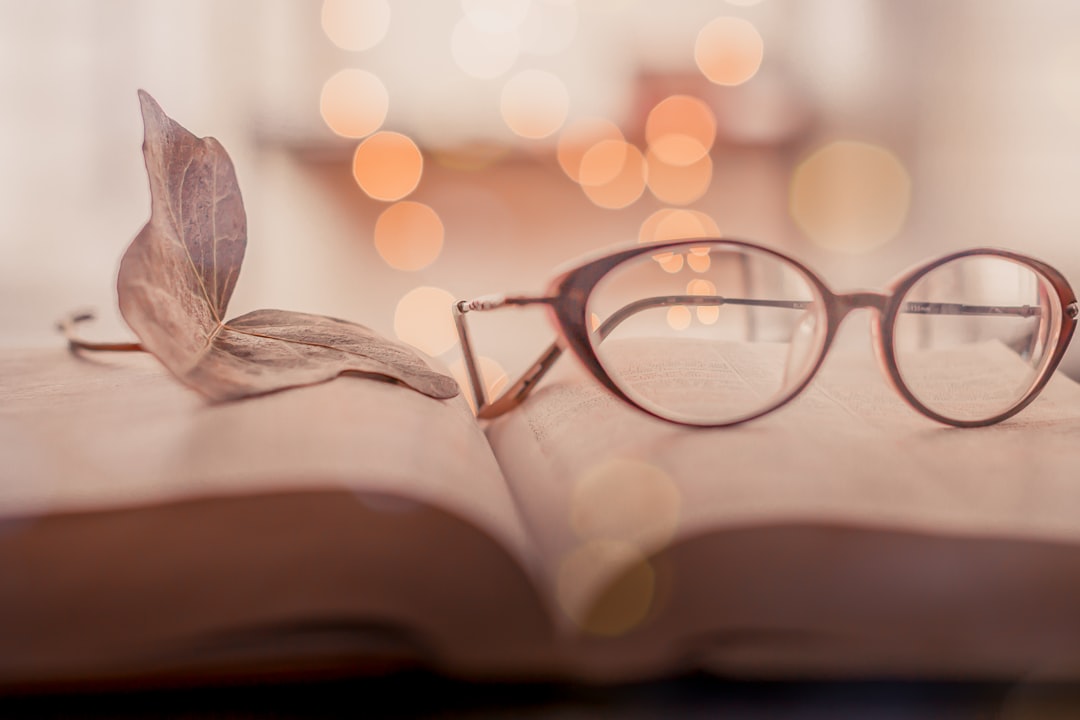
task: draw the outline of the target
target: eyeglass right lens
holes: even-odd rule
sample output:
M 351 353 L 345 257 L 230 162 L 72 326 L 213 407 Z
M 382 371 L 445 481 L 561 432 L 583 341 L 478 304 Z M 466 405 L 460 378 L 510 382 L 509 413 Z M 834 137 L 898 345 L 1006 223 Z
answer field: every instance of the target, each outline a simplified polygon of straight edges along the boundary
M 615 267 L 597 283 L 587 302 L 594 352 L 612 381 L 635 403 L 664 418 L 695 425 L 721 425 L 743 420 L 782 403 L 806 380 L 820 355 L 826 328 L 823 303 L 811 280 L 795 265 L 775 255 L 738 244 L 713 241 L 670 247 L 633 258 Z
M 931 270 L 921 277 L 901 299 L 893 336 L 897 367 L 903 383 L 922 406 L 951 421 L 978 422 L 990 420 L 1009 411 L 1029 393 L 1058 337 L 1061 311 L 1049 282 L 1031 267 L 1000 256 L 977 255 L 959 258 Z

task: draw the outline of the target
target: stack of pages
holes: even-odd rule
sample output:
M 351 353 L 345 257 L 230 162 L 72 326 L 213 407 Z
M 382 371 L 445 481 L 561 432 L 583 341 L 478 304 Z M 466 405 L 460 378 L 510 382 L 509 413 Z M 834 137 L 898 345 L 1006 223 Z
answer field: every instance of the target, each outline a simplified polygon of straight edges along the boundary
M 1080 387 L 1060 374 L 1029 408 L 1004 424 L 971 431 L 940 426 L 910 410 L 883 381 L 868 353 L 835 354 L 802 397 L 766 418 L 727 430 L 695 430 L 664 424 L 620 404 L 568 360 L 521 408 L 482 428 L 461 396 L 440 402 L 393 383 L 352 377 L 233 403 L 210 404 L 169 377 L 153 357 L 139 353 L 72 355 L 60 348 L 0 352 L 0 688 L 229 678 L 276 672 L 379 672 L 418 665 L 459 677 L 632 680 L 700 669 L 741 677 L 938 677 L 1080 676 Z

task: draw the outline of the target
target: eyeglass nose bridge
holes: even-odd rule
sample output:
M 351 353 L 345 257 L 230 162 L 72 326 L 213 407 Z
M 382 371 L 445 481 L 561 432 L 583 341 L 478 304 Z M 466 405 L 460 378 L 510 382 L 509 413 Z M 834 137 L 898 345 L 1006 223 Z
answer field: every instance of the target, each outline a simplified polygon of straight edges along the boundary
M 837 325 L 853 311 L 860 309 L 868 309 L 875 310 L 880 315 L 884 314 L 889 299 L 887 295 L 880 292 L 860 290 L 842 293 L 835 293 L 825 301 L 830 305 L 830 316 L 834 318 L 834 323 Z
M 890 369 L 883 334 L 883 323 L 890 301 L 890 294 L 874 291 L 859 290 L 841 293 L 826 292 L 824 298 L 827 308 L 828 324 L 819 365 L 838 334 L 843 321 L 855 310 L 868 309 L 875 312 L 876 316 L 871 323 L 871 330 L 875 355 L 888 380 L 902 395 L 905 391 L 898 385 L 899 379 Z

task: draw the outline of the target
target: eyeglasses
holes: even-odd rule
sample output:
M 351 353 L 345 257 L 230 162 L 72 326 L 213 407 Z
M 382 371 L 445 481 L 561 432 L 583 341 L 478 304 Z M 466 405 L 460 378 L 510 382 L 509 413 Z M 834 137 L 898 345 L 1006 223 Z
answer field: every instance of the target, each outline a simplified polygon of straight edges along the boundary
M 871 309 L 876 352 L 886 378 L 913 408 L 936 421 L 960 427 L 988 426 L 1014 415 L 1031 402 L 1052 376 L 1074 331 L 1078 312 L 1076 295 L 1061 273 L 1041 261 L 1003 249 L 972 249 L 950 254 L 901 274 L 884 292 L 833 292 L 811 269 L 775 250 L 742 241 L 704 238 L 634 246 L 583 263 L 558 276 L 543 296 L 496 295 L 456 302 L 454 315 L 479 418 L 494 418 L 520 405 L 565 350 L 570 348 L 594 377 L 615 396 L 653 416 L 682 425 L 723 428 L 760 417 L 787 403 L 804 389 L 821 366 L 844 318 L 856 308 Z M 559 337 L 519 379 L 497 398 L 488 400 L 464 318 L 468 312 L 537 304 L 549 306 Z

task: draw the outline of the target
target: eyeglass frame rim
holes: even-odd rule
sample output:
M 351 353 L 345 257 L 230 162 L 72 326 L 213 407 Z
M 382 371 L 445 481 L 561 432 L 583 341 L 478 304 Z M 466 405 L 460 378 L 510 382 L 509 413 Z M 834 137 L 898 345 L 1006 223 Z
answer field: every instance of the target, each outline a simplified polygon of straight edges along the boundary
M 1077 322 L 1077 298 L 1070 284 L 1061 272 L 1044 261 L 1016 251 L 991 247 L 976 247 L 952 252 L 917 264 L 899 274 L 880 291 L 834 291 L 818 273 L 796 258 L 760 243 L 731 238 L 706 236 L 635 244 L 602 251 L 555 276 L 542 296 L 489 296 L 454 303 L 453 310 L 469 380 L 473 387 L 478 418 L 487 419 L 497 417 L 520 405 L 567 347 L 603 387 L 628 405 L 662 421 L 693 428 L 718 429 L 742 424 L 768 415 L 799 396 L 817 375 L 846 316 L 856 309 L 872 309 L 873 343 L 879 364 L 888 382 L 914 410 L 933 420 L 956 427 L 981 427 L 996 424 L 1020 412 L 1040 394 L 1065 354 Z M 766 254 L 796 269 L 810 284 L 823 303 L 826 325 L 812 365 L 806 370 L 802 379 L 770 404 L 750 414 L 717 423 L 701 423 L 665 416 L 635 401 L 615 383 L 604 368 L 589 337 L 587 302 L 598 283 L 616 266 L 639 255 L 698 244 L 723 245 Z M 972 256 L 1000 257 L 1032 269 L 1049 283 L 1058 301 L 1057 336 L 1026 393 L 1004 411 L 984 420 L 962 420 L 942 415 L 923 404 L 905 384 L 896 357 L 894 329 L 904 296 L 923 276 L 950 262 Z M 556 331 L 556 340 L 511 387 L 489 402 L 463 316 L 469 311 L 529 304 L 546 304 Z

